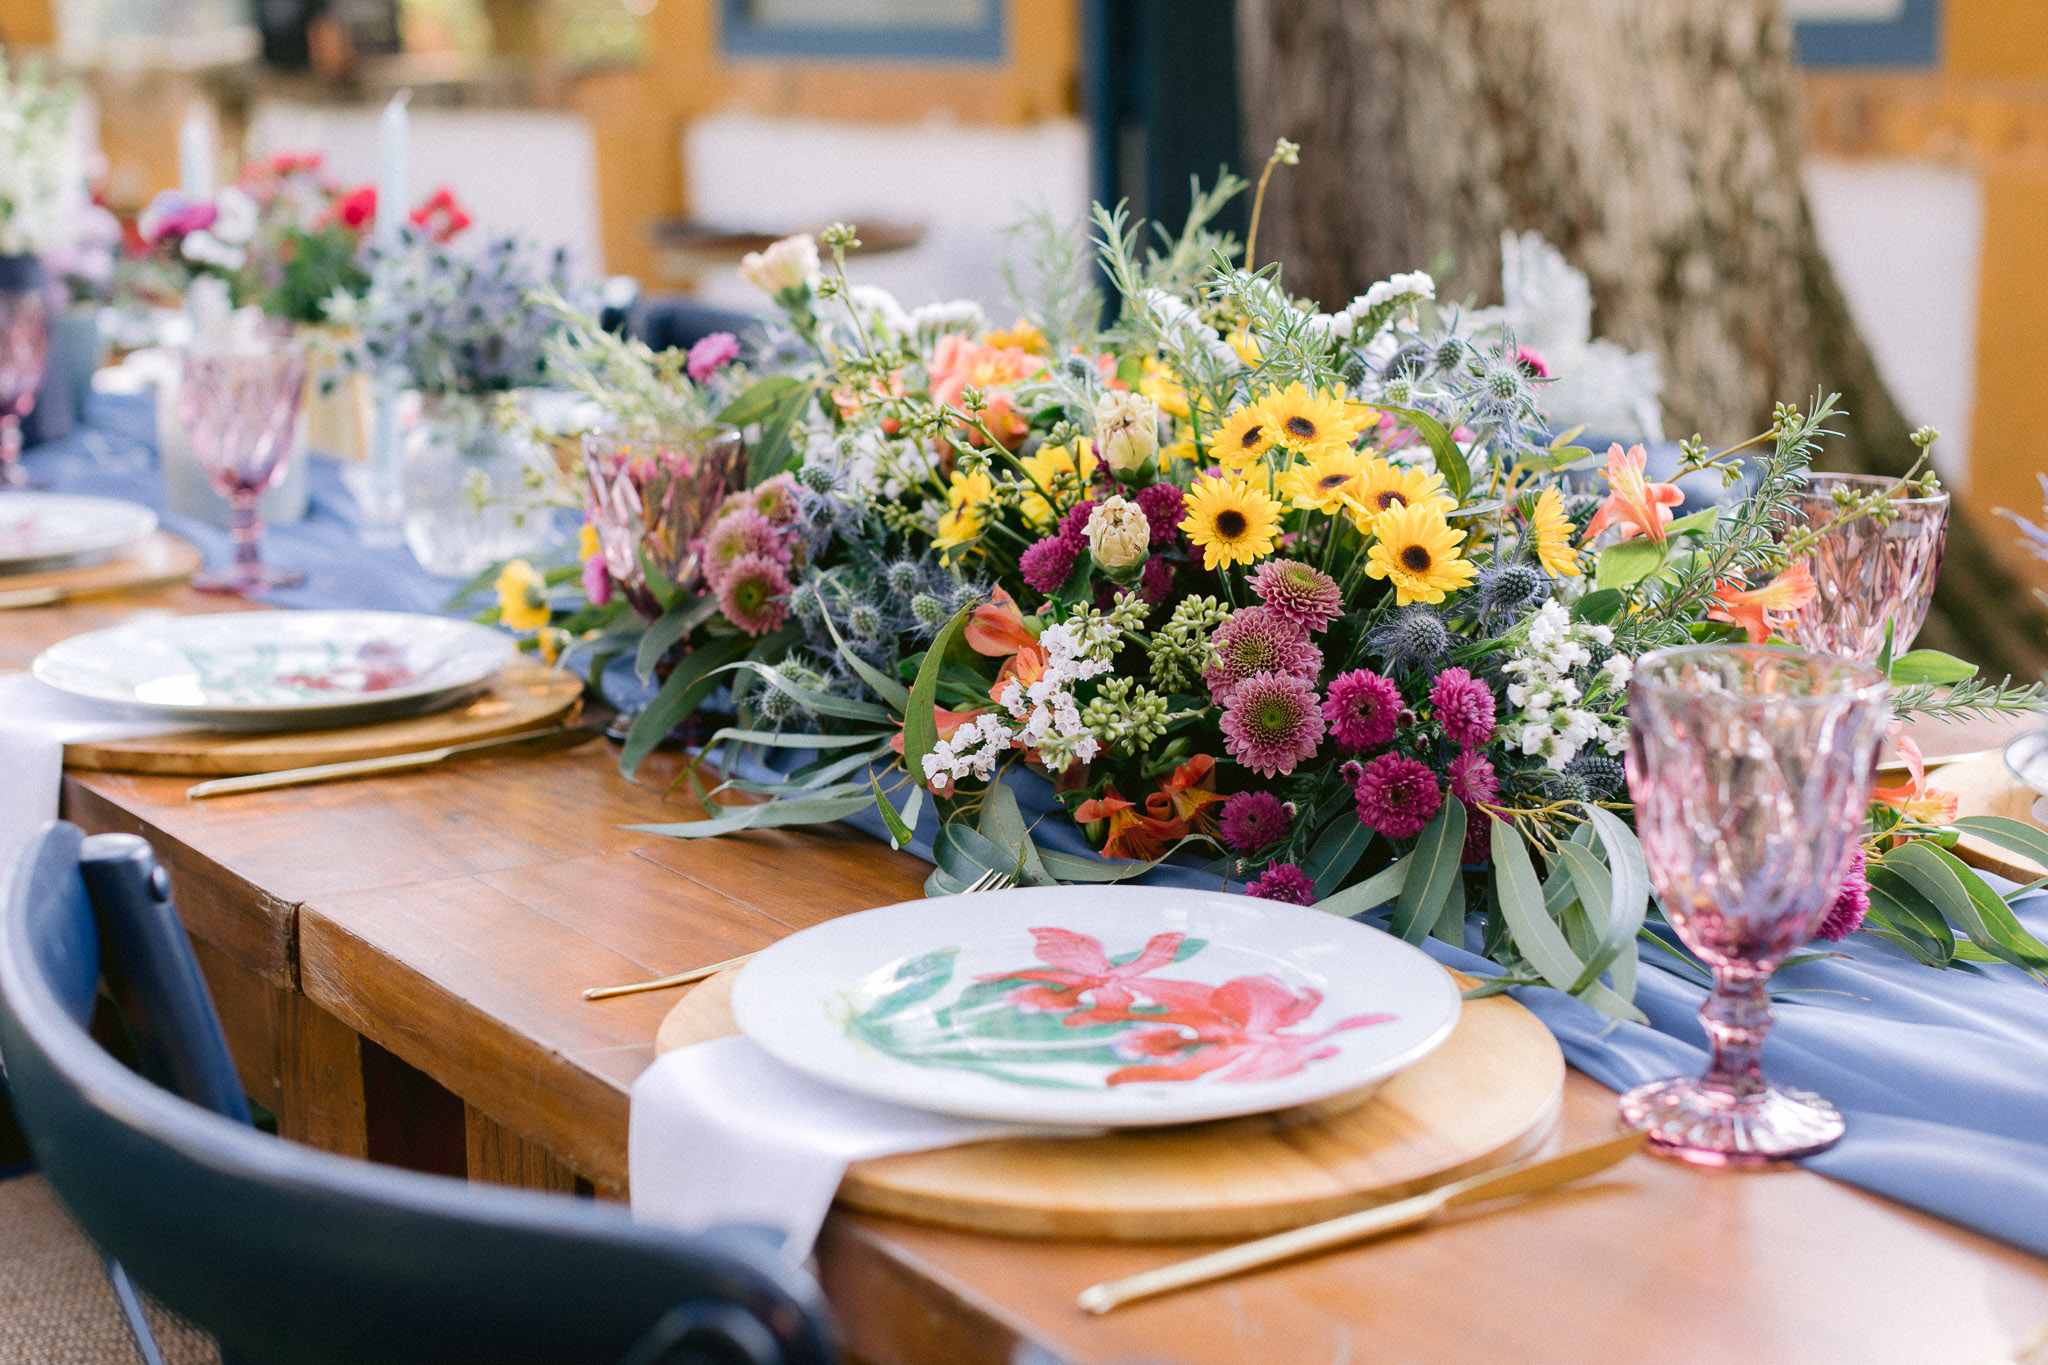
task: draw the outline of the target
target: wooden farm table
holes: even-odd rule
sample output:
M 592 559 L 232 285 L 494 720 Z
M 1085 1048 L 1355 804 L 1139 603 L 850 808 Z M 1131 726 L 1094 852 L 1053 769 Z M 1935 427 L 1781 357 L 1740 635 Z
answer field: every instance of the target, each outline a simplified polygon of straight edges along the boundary
M 668 791 L 677 763 L 658 757 L 630 785 L 617 775 L 614 750 L 601 742 L 563 756 L 480 760 L 413 775 L 188 803 L 185 779 L 76 772 L 64 784 L 64 814 L 89 829 L 139 832 L 168 864 L 251 1094 L 275 1114 L 282 1134 L 340 1152 L 486 1180 L 617 1197 L 626 1191 L 627 1086 L 652 1059 L 654 1034 L 674 992 L 586 1003 L 581 988 L 662 974 L 744 953 L 827 917 L 920 895 L 925 866 L 849 831 L 767 832 L 696 844 L 624 832 L 621 824 L 693 816 L 691 799 Z M 1528 1362 L 2048 1362 L 2048 1263 L 1804 1171 L 1729 1176 L 1639 1157 L 1604 1179 L 1547 1200 L 1090 1319 L 1072 1307 L 1082 1286 L 1187 1254 L 1190 1250 L 1014 1241 L 835 1214 L 818 1248 L 821 1274 L 858 1356 L 881 1365 L 1048 1359 L 1099 1362 L 1523 1361 Z M 141 605 L 216 611 L 229 605 L 181 591 L 0 616 L 0 669 L 21 667 L 45 644 Z M 1613 1129 L 1614 1095 L 1575 1071 L 1566 1088 L 1562 1140 L 1583 1141 Z M 1980 747 L 1981 734 L 1929 738 L 1931 752 Z

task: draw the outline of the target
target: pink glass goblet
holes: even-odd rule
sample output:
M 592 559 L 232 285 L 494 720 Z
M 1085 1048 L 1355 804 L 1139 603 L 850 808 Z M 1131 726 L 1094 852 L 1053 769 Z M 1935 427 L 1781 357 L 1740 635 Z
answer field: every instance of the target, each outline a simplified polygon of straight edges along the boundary
M 233 564 L 194 576 L 192 586 L 204 591 L 247 593 L 301 583 L 303 575 L 265 565 L 259 555 L 261 528 L 257 507 L 259 497 L 284 479 L 308 364 L 302 347 L 285 336 L 273 333 L 234 344 L 195 343 L 183 353 L 180 407 L 197 461 L 232 509 Z
M 622 432 L 590 433 L 584 439 L 587 514 L 595 530 L 609 578 L 638 614 L 651 622 L 662 614 L 661 604 L 650 582 L 650 570 L 683 592 L 698 592 L 703 586 L 698 544 L 727 494 L 744 482 L 744 442 L 732 426 L 713 426 L 647 435 Z
M 1871 792 L 1877 748 L 1887 719 L 1886 680 L 1873 668 L 1830 655 L 1782 647 L 1692 646 L 1654 652 L 1639 661 L 1630 689 L 1627 777 L 1648 870 L 1675 931 L 1712 969 L 1715 987 L 1699 1013 L 1711 1046 L 1706 1073 L 1638 1085 L 1621 1098 L 1622 1121 L 1649 1134 L 1653 1149 L 1705 1166 L 1757 1166 L 1807 1155 L 1831 1146 L 1845 1130 L 1839 1111 L 1817 1094 L 1767 1083 L 1761 1075 L 1760 1050 L 1772 1020 L 1766 983 L 1780 961 L 1815 934 L 1847 870 Z
M 1835 524 L 1843 511 L 1836 495 L 1859 498 L 1897 487 L 1899 481 L 1884 476 L 1814 473 L 1794 502 L 1792 529 L 1830 527 L 1814 544 L 1806 559 L 1819 591 L 1788 626 L 1786 635 L 1800 646 L 1870 663 L 1882 652 L 1888 622 L 1892 629 L 1895 655 L 1905 653 L 1925 622 L 1942 558 L 1950 504 L 1949 494 L 1892 499 L 1885 518 L 1867 514 Z
M 23 441 L 21 423 L 33 409 L 46 369 L 50 313 L 46 292 L 39 282 L 32 288 L 0 287 L 0 486 L 22 487 L 30 483 L 20 463 Z

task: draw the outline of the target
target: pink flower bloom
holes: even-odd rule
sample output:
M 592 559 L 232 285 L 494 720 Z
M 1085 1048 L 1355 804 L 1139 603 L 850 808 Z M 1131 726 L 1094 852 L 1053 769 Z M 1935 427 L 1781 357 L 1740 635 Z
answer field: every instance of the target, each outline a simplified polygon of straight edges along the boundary
M 726 514 L 713 525 L 705 540 L 702 559 L 705 577 L 715 589 L 734 565 L 745 556 L 757 556 L 771 560 L 786 568 L 790 556 L 784 538 L 767 518 L 749 508 L 743 508 Z
M 1171 483 L 1156 483 L 1139 490 L 1135 498 L 1151 529 L 1151 543 L 1154 548 L 1173 546 L 1179 534 L 1178 527 L 1185 518 L 1185 498 L 1181 489 Z
M 1443 795 L 1434 773 L 1423 763 L 1401 755 L 1384 754 L 1363 765 L 1354 791 L 1359 820 L 1392 839 L 1407 839 L 1419 834 L 1440 809 Z
M 1467 821 L 1465 838 L 1461 854 L 1461 863 L 1466 866 L 1477 867 L 1485 865 L 1491 857 L 1491 827 L 1499 818 L 1468 802 L 1466 806 Z
M 706 381 L 716 371 L 737 358 L 740 344 L 733 334 L 721 331 L 708 334 L 690 346 L 686 359 L 686 369 L 691 379 L 699 383 Z
M 1326 727 L 1310 684 L 1299 676 L 1269 672 L 1252 675 L 1234 688 L 1220 723 L 1230 755 L 1250 770 L 1269 778 L 1290 773 L 1298 764 L 1314 755 Z
M 1401 695 L 1393 682 L 1368 669 L 1357 669 L 1342 675 L 1332 681 L 1322 709 L 1334 740 L 1347 751 L 1357 753 L 1387 743 L 1397 732 L 1403 707 Z
M 1866 853 L 1859 847 L 1854 850 L 1850 864 L 1835 899 L 1819 927 L 1820 936 L 1831 941 L 1838 941 L 1861 928 L 1870 906 L 1870 890 L 1866 872 Z
M 1516 354 L 1517 364 L 1533 378 L 1547 379 L 1551 377 L 1551 373 L 1543 356 L 1534 348 L 1526 346 L 1518 346 Z
M 1260 790 L 1235 793 L 1225 801 L 1219 829 L 1220 837 L 1226 846 L 1239 853 L 1251 853 L 1275 843 L 1287 833 L 1292 819 L 1286 807 L 1272 792 Z
M 1270 864 L 1262 876 L 1248 885 L 1246 892 L 1248 896 L 1304 906 L 1314 905 L 1317 899 L 1313 881 L 1298 866 L 1288 863 Z
M 1156 1054 L 1170 1055 L 1173 1041 L 1190 1050 L 1181 1061 L 1124 1067 L 1107 1076 L 1110 1085 L 1155 1081 L 1184 1081 L 1219 1072 L 1219 1079 L 1237 1082 L 1277 1079 L 1299 1073 L 1311 1062 L 1334 1056 L 1339 1049 L 1324 1042 L 1336 1033 L 1390 1021 L 1398 1016 L 1379 1014 L 1351 1016 L 1316 1034 L 1292 1035 L 1281 1031 L 1308 1018 L 1322 1002 L 1321 992 L 1309 987 L 1296 994 L 1275 977 L 1261 975 L 1236 978 L 1207 992 L 1206 1001 L 1189 992 L 1185 1004 L 1170 1003 L 1158 1029 L 1143 1032 L 1168 1035 L 1147 1040 L 1142 1033 L 1129 1041 Z
M 1078 560 L 1080 551 L 1061 535 L 1052 535 L 1042 539 L 1024 551 L 1019 560 L 1019 569 L 1026 584 L 1043 595 L 1051 596 L 1064 585 Z
M 1267 672 L 1313 679 L 1323 664 L 1322 652 L 1309 641 L 1305 628 L 1266 606 L 1241 609 L 1214 630 L 1211 639 L 1215 657 L 1203 675 L 1214 700 L 1227 704 L 1237 687 L 1250 677 Z
M 1491 740 L 1495 722 L 1495 700 L 1486 685 L 1476 680 L 1461 666 L 1439 672 L 1432 686 L 1430 700 L 1437 719 L 1449 739 L 1466 748 L 1481 747 Z
M 1163 556 L 1155 554 L 1147 560 L 1141 572 L 1139 583 L 1140 594 L 1149 605 L 1157 607 L 1170 596 L 1173 584 L 1173 567 Z
M 1084 499 L 1067 512 L 1058 523 L 1056 534 L 1061 540 L 1074 548 L 1077 554 L 1088 548 L 1086 526 L 1098 503 L 1091 499 Z
M 1086 996 L 1092 1014 L 1126 1011 L 1139 997 L 1131 985 L 1154 970 L 1172 963 L 1185 936 L 1179 932 L 1154 935 L 1136 957 L 1121 965 L 1112 965 L 1097 938 L 1060 928 L 1038 927 L 1030 929 L 1036 943 L 1036 957 L 1047 966 L 1015 972 L 986 974 L 978 980 L 1014 980 L 1024 984 L 1007 996 L 1010 1004 L 1027 1011 L 1061 1013 L 1079 1009 Z M 1077 1014 L 1065 1023 L 1097 1021 Z
M 608 604 L 612 595 L 612 587 L 606 561 L 600 553 L 584 561 L 582 567 L 582 586 L 586 598 L 592 606 L 603 606 Z
M 795 520 L 798 512 L 796 480 L 792 474 L 784 472 L 762 482 L 743 495 L 746 503 L 777 527 L 785 527 Z
M 1467 750 L 1452 759 L 1447 769 L 1451 792 L 1466 803 L 1493 803 L 1498 797 L 1498 779 L 1495 770 L 1488 759 L 1479 753 Z
M 740 556 L 727 566 L 716 588 L 720 611 L 733 624 L 749 635 L 758 636 L 780 627 L 788 616 L 787 597 L 792 587 L 782 564 L 766 555 L 748 553 Z
M 1306 564 L 1287 559 L 1273 559 L 1262 563 L 1253 575 L 1250 585 L 1253 591 L 1270 610 L 1312 632 L 1322 630 L 1343 613 L 1343 602 L 1338 585 L 1330 576 Z

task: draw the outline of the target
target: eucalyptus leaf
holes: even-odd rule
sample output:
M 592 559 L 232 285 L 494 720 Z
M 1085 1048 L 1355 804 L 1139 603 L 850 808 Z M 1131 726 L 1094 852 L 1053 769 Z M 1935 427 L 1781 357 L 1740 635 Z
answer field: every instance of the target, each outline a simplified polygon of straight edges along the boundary
M 1372 840 L 1375 831 L 1358 819 L 1350 805 L 1345 803 L 1318 837 L 1302 865 L 1302 871 L 1313 880 L 1318 898 L 1326 896 L 1349 874 Z
M 864 790 L 854 795 L 828 798 L 775 800 L 744 808 L 742 813 L 696 821 L 624 826 L 627 830 L 679 838 L 710 838 L 744 830 L 826 823 L 847 817 L 874 805 L 874 794 Z
M 991 783 L 983 799 L 980 823 L 981 832 L 1000 846 L 1021 855 L 1021 879 L 1031 885 L 1049 885 L 1052 881 L 1032 840 L 1014 793 L 1008 785 L 999 781 Z
M 920 667 L 903 714 L 903 727 L 905 766 L 915 780 L 924 780 L 923 760 L 938 743 L 937 720 L 934 711 L 938 680 L 945 656 L 953 640 L 960 634 L 971 614 L 971 608 L 963 607 L 940 630 Z
M 720 671 L 746 671 L 757 675 L 770 685 L 790 696 L 812 712 L 848 719 L 890 724 L 894 719 L 887 709 L 876 704 L 816 691 L 791 682 L 774 669 L 755 661 L 746 660 L 724 666 Z
M 1462 504 L 1470 491 L 1470 468 L 1465 456 L 1458 448 L 1450 431 L 1431 414 L 1410 408 L 1388 407 L 1385 411 L 1390 411 L 1413 428 L 1431 448 L 1437 469 L 1452 496 L 1453 503 Z
M 876 738 L 872 733 L 841 735 L 831 735 L 752 730 L 728 727 L 715 732 L 707 742 L 707 748 L 723 743 L 801 750 L 826 750 L 874 745 Z
M 2022 821 L 1998 816 L 1963 817 L 1951 822 L 1954 828 L 1984 839 L 2010 851 L 2029 858 L 2041 866 L 2048 867 L 2048 833 Z
M 1412 852 L 1392 862 L 1365 880 L 1318 901 L 1314 908 L 1347 918 L 1353 918 L 1374 910 L 1394 899 L 1406 882 L 1414 857 Z
M 1465 813 L 1462 800 L 1444 800 L 1437 814 L 1421 832 L 1413 849 L 1411 866 L 1398 896 L 1389 931 L 1411 943 L 1420 943 L 1435 926 L 1451 884 L 1457 879 L 1465 834 Z
M 889 677 L 861 658 L 848 647 L 838 631 L 823 596 L 817 596 L 819 613 L 843 661 L 885 702 L 902 712 L 909 704 L 910 692 L 901 682 Z
M 747 636 L 735 635 L 707 641 L 680 660 L 647 706 L 634 718 L 619 757 L 619 770 L 629 781 L 645 759 L 685 717 L 691 714 L 716 687 L 716 675 L 732 660 L 745 653 L 754 644 Z
M 667 611 L 642 633 L 636 650 L 635 669 L 637 676 L 643 681 L 650 678 L 663 655 L 711 617 L 717 609 L 717 598 L 707 595 L 686 599 Z
M 1585 964 L 1573 953 L 1558 925 L 1545 912 L 1542 890 L 1523 837 L 1511 822 L 1497 819 L 1491 826 L 1491 846 L 1499 904 L 1521 954 L 1551 986 L 1568 992 L 1583 973 Z
M 880 814 L 890 838 L 891 849 L 901 849 L 911 842 L 914 836 L 913 829 L 903 818 L 889 801 L 871 772 L 869 776 L 870 785 L 873 789 L 876 808 Z M 921 787 L 912 790 L 922 791 Z

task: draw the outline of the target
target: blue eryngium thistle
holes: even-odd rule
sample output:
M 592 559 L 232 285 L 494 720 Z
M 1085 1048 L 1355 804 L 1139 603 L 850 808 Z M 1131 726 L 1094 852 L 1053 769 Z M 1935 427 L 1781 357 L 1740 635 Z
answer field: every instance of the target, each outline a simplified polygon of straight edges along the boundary
M 920 565 L 911 560 L 897 560 L 888 565 L 884 572 L 884 579 L 890 593 L 898 598 L 907 599 L 920 590 L 925 575 Z
M 1492 567 L 1481 574 L 1475 608 L 1481 620 L 1493 621 L 1514 618 L 1524 611 L 1539 605 L 1548 596 L 1550 585 L 1546 576 L 1534 566 L 1524 563 L 1509 563 Z
M 1591 799 L 1595 801 L 1613 800 L 1625 794 L 1626 786 L 1625 771 L 1620 761 L 1604 754 L 1583 753 L 1567 766 L 1567 773 L 1583 782 Z
M 1425 664 L 1447 653 L 1453 645 L 1453 637 L 1436 611 L 1426 605 L 1414 604 L 1399 610 L 1367 636 L 1367 650 L 1381 654 L 1392 667 L 1411 667 Z

